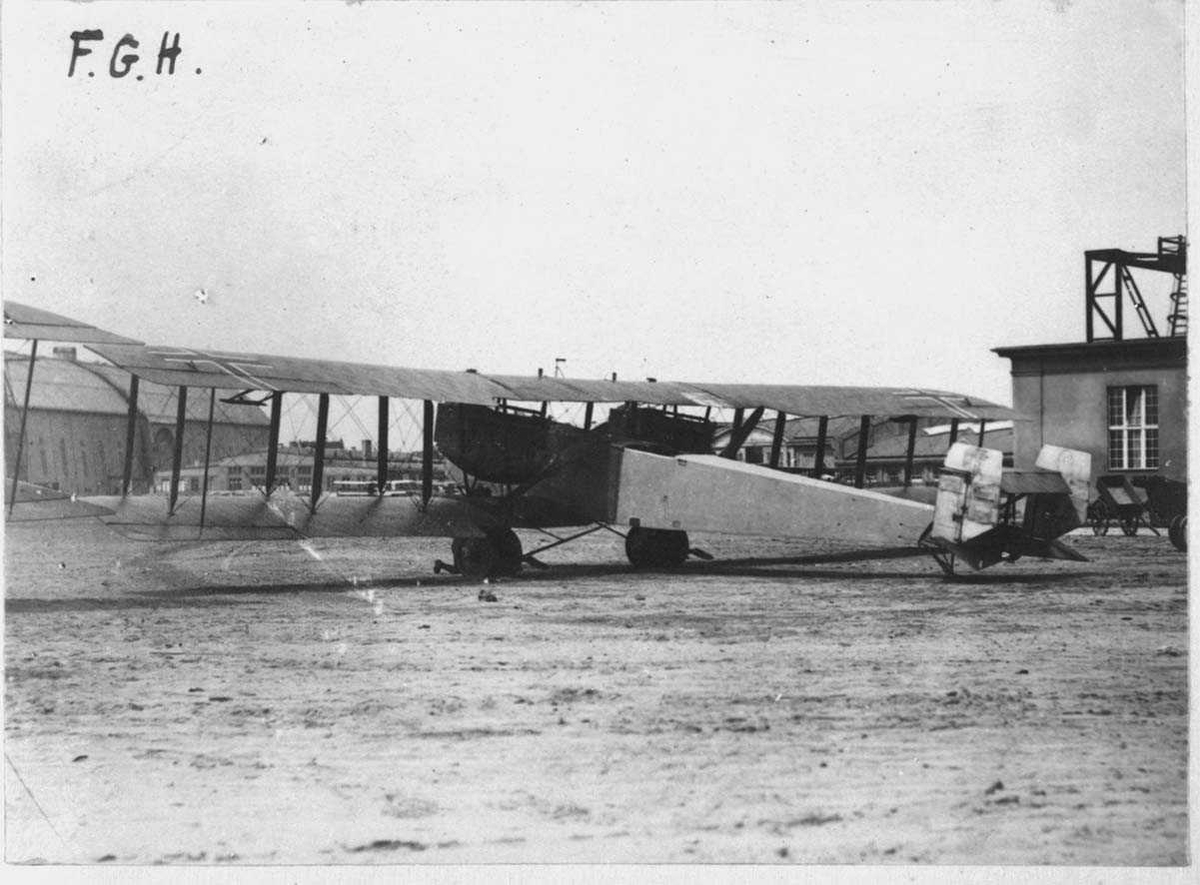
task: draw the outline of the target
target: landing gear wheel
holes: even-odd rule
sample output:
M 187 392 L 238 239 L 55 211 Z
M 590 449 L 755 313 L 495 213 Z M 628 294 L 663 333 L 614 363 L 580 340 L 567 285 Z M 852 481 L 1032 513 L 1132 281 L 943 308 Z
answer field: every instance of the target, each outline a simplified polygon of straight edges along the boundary
M 954 577 L 956 560 L 955 554 L 943 548 L 931 538 L 933 527 L 932 522 L 922 533 L 918 540 L 917 546 L 929 552 L 932 557 L 947 577 Z
M 490 577 L 494 572 L 498 552 L 490 538 L 484 537 L 453 538 L 451 546 L 454 568 L 462 575 L 471 578 Z
M 452 540 L 451 547 L 454 568 L 462 575 L 472 578 L 480 578 L 496 576 L 512 576 L 518 574 L 522 565 L 522 549 L 519 537 L 510 529 L 491 529 L 483 537 L 459 537 Z
M 680 566 L 686 559 L 689 552 L 689 543 L 686 531 L 651 529 L 633 527 L 625 538 L 625 550 L 630 563 L 635 568 L 659 568 Z
M 514 576 L 520 572 L 522 565 L 522 547 L 519 539 L 515 532 L 510 529 L 490 531 L 487 536 L 495 549 L 496 555 L 493 574 L 505 576 Z
M 1187 515 L 1177 516 L 1171 520 L 1168 530 L 1168 536 L 1173 545 L 1179 550 L 1186 552 L 1187 548 Z

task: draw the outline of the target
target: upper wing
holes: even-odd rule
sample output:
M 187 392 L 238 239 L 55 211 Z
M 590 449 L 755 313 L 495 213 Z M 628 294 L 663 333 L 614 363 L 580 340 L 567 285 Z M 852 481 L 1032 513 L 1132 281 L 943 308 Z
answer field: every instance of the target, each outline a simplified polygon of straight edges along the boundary
M 1012 409 L 980 398 L 941 390 L 893 387 L 871 387 L 661 382 L 592 381 L 586 380 L 495 375 L 486 377 L 509 390 L 507 398 L 520 401 L 603 402 L 631 401 L 650 404 L 752 409 L 761 407 L 798 417 L 819 416 L 904 416 L 956 418 L 966 420 L 1011 420 L 1019 417 Z
M 854 415 L 940 417 L 970 420 L 997 420 L 1017 417 L 1011 409 L 982 399 L 940 390 L 906 388 L 692 383 L 686 382 L 615 381 L 498 375 L 408 368 L 312 359 L 158 346 L 120 346 L 94 345 L 90 348 L 120 367 L 148 381 L 171 386 L 231 388 L 308 393 L 373 395 L 490 405 L 500 400 L 610 403 L 631 401 L 648 404 L 729 408 L 765 408 L 800 417 Z
M 327 360 L 240 353 L 167 346 L 88 346 L 115 365 L 145 380 L 163 385 L 226 389 L 233 388 L 301 393 L 324 393 L 338 395 L 371 395 L 489 405 L 509 395 L 505 389 L 475 372 L 417 369 Z
M 103 330 L 89 324 L 53 313 L 6 300 L 4 304 L 4 338 L 36 339 L 91 344 L 140 344 L 141 342 Z

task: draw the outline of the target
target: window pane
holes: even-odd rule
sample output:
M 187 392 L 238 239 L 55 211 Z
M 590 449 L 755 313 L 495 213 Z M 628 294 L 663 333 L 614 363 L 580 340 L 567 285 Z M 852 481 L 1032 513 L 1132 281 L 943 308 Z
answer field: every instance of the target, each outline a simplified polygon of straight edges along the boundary
M 1142 388 L 1136 387 L 1130 387 L 1125 389 L 1125 424 L 1128 426 L 1141 426 L 1142 422 L 1141 418 L 1142 414 Z
M 1141 468 L 1145 466 L 1144 458 L 1143 439 L 1143 431 L 1139 429 L 1132 429 L 1127 432 L 1127 460 L 1126 467 L 1129 469 Z
M 1124 392 L 1123 388 L 1108 388 L 1108 424 L 1110 428 L 1123 425 L 1124 401 Z
M 1123 469 L 1125 465 L 1123 439 L 1123 432 L 1116 430 L 1110 430 L 1108 452 L 1109 468 L 1116 470 Z
M 1158 404 L 1157 387 L 1152 386 L 1143 387 L 1145 400 L 1145 424 L 1148 426 L 1157 426 L 1158 422 Z
M 1150 468 L 1155 468 L 1159 467 L 1158 437 L 1158 429 L 1147 429 L 1145 432 L 1146 450 L 1145 459 L 1145 467 Z

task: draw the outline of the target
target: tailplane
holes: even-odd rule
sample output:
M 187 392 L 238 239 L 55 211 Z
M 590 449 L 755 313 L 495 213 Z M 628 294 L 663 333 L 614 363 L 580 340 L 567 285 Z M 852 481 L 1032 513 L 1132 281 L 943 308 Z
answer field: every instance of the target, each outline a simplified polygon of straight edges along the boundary
M 1022 556 L 1083 561 L 1087 558 L 1058 539 L 1085 521 L 1092 459 L 1088 453 L 1047 445 L 1040 451 L 1033 470 L 1004 470 L 1002 452 L 955 442 L 947 454 L 940 476 L 933 524 L 921 540 L 946 572 L 952 574 L 956 558 L 977 570 L 1002 561 L 1014 561 Z

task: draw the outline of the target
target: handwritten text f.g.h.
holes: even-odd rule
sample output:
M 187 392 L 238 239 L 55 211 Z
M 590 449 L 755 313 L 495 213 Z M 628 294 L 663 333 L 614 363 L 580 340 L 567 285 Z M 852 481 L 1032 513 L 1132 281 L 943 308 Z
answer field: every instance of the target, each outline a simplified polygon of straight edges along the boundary
M 141 43 L 131 34 L 125 33 L 114 45 L 109 60 L 107 73 L 112 78 L 123 78 L 129 75 L 142 58 L 136 51 Z M 163 35 L 157 57 L 155 75 L 175 75 L 176 60 L 181 55 L 180 34 L 167 31 Z M 104 38 L 103 30 L 96 29 L 70 32 L 71 50 L 68 77 L 75 77 L 77 61 L 93 53 L 92 48 L 85 44 L 92 42 L 102 42 Z M 95 71 L 87 70 L 87 77 L 95 77 Z M 140 81 L 144 76 L 137 72 L 136 79 Z M 194 73 L 201 74 L 200 68 L 196 68 Z

